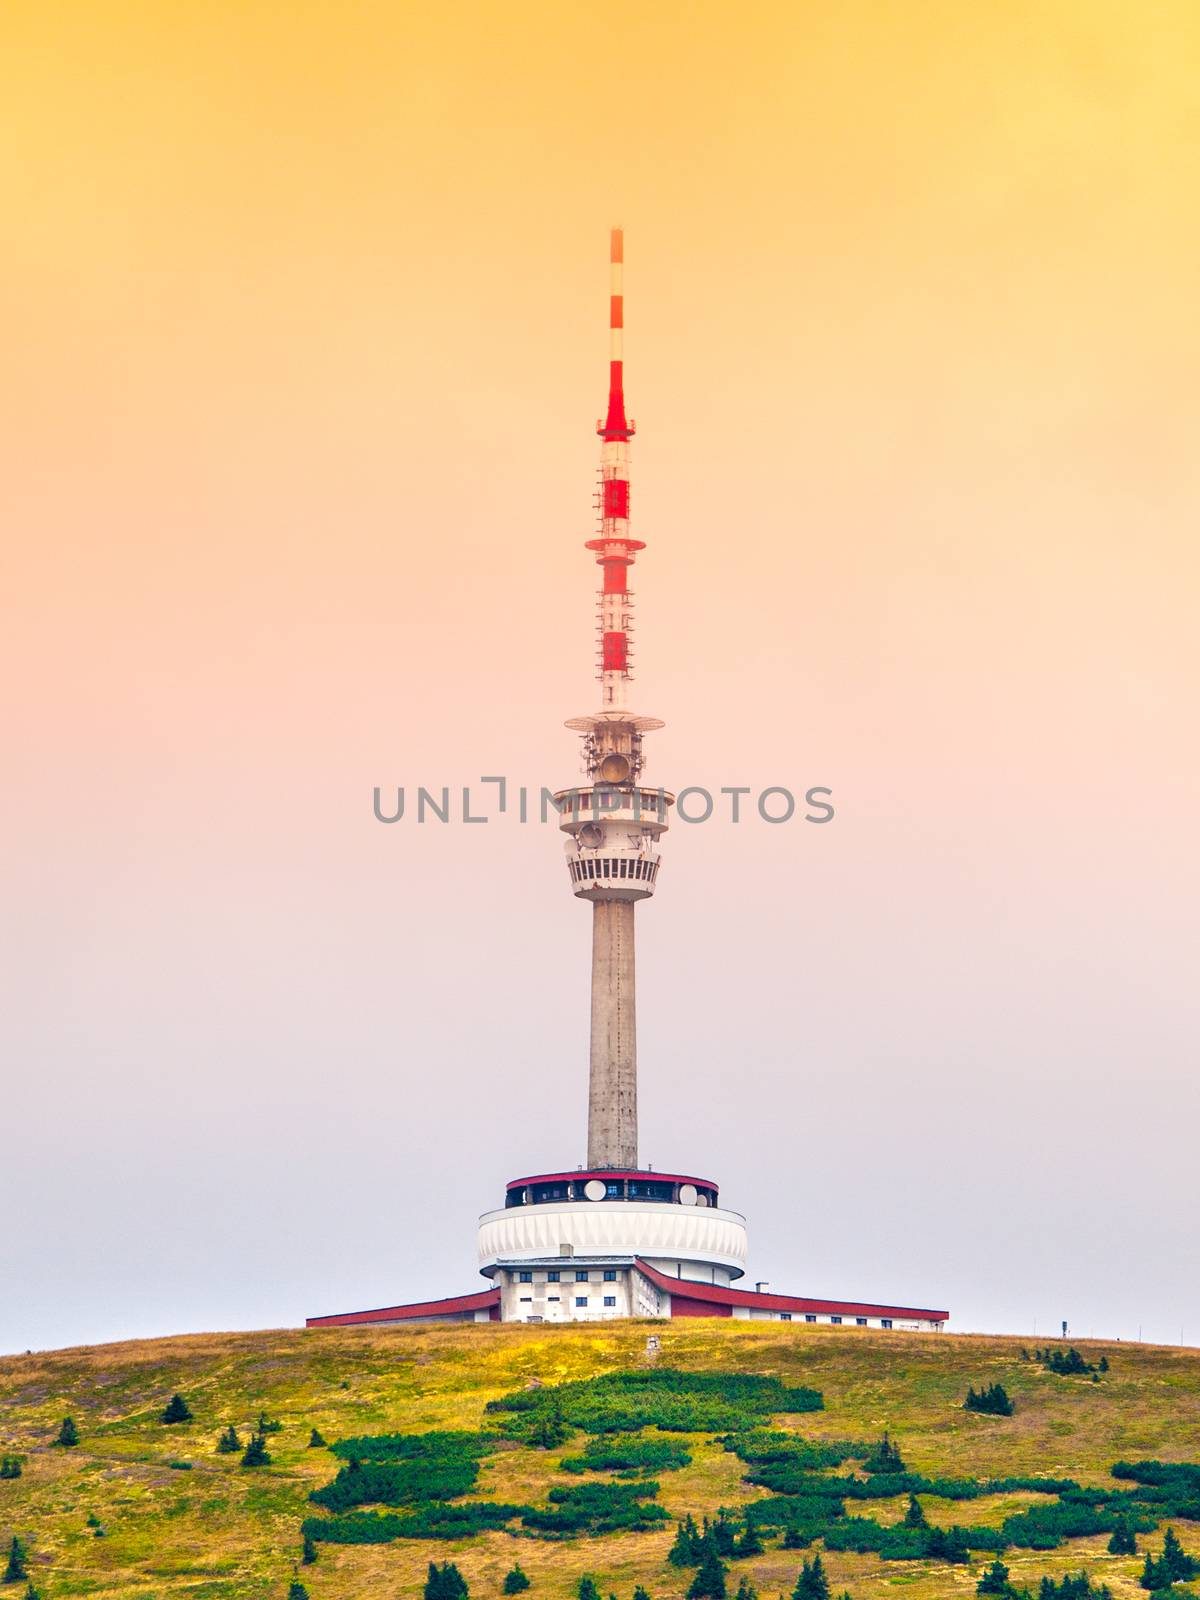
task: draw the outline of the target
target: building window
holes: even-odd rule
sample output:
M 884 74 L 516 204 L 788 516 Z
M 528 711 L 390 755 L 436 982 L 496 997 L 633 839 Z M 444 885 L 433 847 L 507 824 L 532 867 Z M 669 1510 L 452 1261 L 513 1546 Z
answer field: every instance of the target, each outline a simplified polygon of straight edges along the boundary
M 841 1324 L 843 1320 L 841 1316 L 834 1315 L 830 1317 L 831 1323 L 836 1324 Z
M 575 1297 L 575 1307 L 582 1307 L 586 1308 L 588 1304 L 588 1300 L 586 1296 L 579 1296 Z
M 520 1303 L 530 1303 L 532 1298 L 531 1296 L 520 1296 Z
M 575 1281 L 578 1283 L 585 1283 L 589 1281 L 589 1271 L 577 1269 L 575 1273 Z
M 560 1296 L 556 1295 L 551 1295 L 547 1297 L 548 1302 L 556 1303 L 560 1301 Z
M 547 1271 L 547 1282 L 552 1283 L 558 1283 L 560 1280 L 560 1274 L 558 1270 Z
M 616 1296 L 603 1296 L 603 1303 L 605 1307 L 616 1307 Z
M 609 1182 L 606 1186 L 606 1191 L 609 1196 L 619 1196 L 621 1193 L 621 1185 L 616 1182 Z
M 603 1273 L 603 1280 L 606 1282 L 615 1282 L 617 1279 L 617 1274 L 615 1270 L 609 1269 L 605 1269 Z
M 780 1314 L 780 1320 L 785 1321 L 792 1321 L 792 1313 L 782 1312 Z
M 518 1273 L 519 1282 L 524 1283 L 532 1283 L 533 1279 L 533 1275 L 531 1271 L 522 1271 Z
M 892 1320 L 884 1317 L 881 1321 L 881 1326 L 886 1329 L 892 1328 L 893 1324 Z
M 856 1325 L 864 1327 L 868 1325 L 868 1319 L 865 1317 L 856 1317 Z
M 818 1317 L 814 1314 L 806 1314 L 805 1319 L 806 1323 L 815 1323 Z

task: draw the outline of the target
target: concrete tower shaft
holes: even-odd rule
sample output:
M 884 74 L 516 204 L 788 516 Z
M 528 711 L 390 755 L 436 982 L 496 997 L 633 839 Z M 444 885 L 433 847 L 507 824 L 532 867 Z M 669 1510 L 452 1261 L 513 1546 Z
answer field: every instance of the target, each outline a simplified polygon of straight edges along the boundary
M 591 998 L 591 1031 L 587 1163 L 591 1168 L 637 1169 L 638 1161 L 635 954 L 635 901 L 598 899 L 593 906 Z

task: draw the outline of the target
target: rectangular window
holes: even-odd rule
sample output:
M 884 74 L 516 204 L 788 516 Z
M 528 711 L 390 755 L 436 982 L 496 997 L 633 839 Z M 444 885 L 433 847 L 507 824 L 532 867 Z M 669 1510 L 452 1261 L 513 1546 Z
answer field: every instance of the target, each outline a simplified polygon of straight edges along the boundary
M 615 1282 L 617 1279 L 617 1274 L 615 1270 L 609 1269 L 605 1269 L 603 1273 L 603 1280 L 607 1282 Z
M 621 1185 L 615 1182 L 611 1182 L 606 1185 L 607 1194 L 611 1196 L 619 1196 L 621 1193 Z
M 616 1307 L 616 1296 L 605 1296 L 603 1299 L 603 1303 L 605 1307 Z
M 881 1319 L 881 1326 L 886 1329 L 892 1328 L 893 1324 L 891 1319 L 883 1318 L 885 1319 Z
M 531 1283 L 533 1280 L 533 1276 L 531 1271 L 522 1271 L 518 1274 L 520 1283 Z
M 792 1313 L 781 1312 L 780 1315 L 780 1320 L 787 1321 L 792 1321 Z
M 867 1318 L 863 1317 L 859 1317 L 855 1319 L 858 1326 L 868 1326 Z
M 552 1283 L 558 1283 L 560 1280 L 560 1273 L 556 1270 L 547 1271 L 547 1282 Z
M 608 858 L 603 858 L 601 865 L 602 877 L 609 878 L 611 874 L 612 861 Z
M 561 1297 L 557 1295 L 549 1295 L 547 1298 L 548 1302 L 558 1303 Z
M 839 1316 L 834 1315 L 830 1317 L 831 1323 L 836 1324 L 841 1324 L 843 1319 Z
M 588 1300 L 586 1296 L 577 1296 L 575 1299 L 575 1303 L 576 1307 L 587 1307 L 588 1304 Z
M 575 1281 L 578 1283 L 585 1283 L 589 1281 L 589 1275 L 587 1271 L 577 1269 L 575 1273 Z
M 805 1319 L 806 1323 L 814 1323 L 818 1320 L 815 1314 L 806 1314 Z
M 520 1303 L 531 1303 L 532 1296 L 520 1296 Z

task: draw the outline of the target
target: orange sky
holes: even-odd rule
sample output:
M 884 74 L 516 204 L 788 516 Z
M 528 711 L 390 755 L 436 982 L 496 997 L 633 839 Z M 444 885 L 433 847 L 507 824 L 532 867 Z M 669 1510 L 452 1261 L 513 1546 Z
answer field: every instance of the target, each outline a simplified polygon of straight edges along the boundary
M 607 225 L 627 228 L 627 389 L 635 418 L 639 708 L 668 719 L 649 754 L 655 781 L 833 786 L 839 818 L 829 829 L 676 828 L 656 903 L 641 917 L 643 1098 L 649 1159 L 714 1167 L 776 1286 L 951 1304 L 960 1325 L 1022 1326 L 1068 1292 L 1109 1332 L 1129 1329 L 1147 1298 L 1166 1331 L 1200 1306 L 1146 1284 L 1100 1285 L 1090 1261 L 1001 1256 L 1006 1289 L 933 1245 L 950 1194 L 965 1238 L 989 1237 L 1014 1106 L 1041 1105 L 1017 1238 L 1051 1205 L 1085 1218 L 1095 1170 L 1128 1171 L 1158 1194 L 1127 1226 L 1172 1248 L 1173 1148 L 1195 1112 L 1196 696 L 1199 14 L 1190 0 L 884 4 L 132 4 L 11 4 L 0 26 L 5 211 L 4 568 L 11 1045 L 27 1097 L 30 1268 L 73 1261 L 81 1309 L 10 1337 L 24 1345 L 114 1328 L 38 1186 L 50 1150 L 69 1147 L 115 1233 L 139 1205 L 107 1143 L 155 1168 L 157 1120 L 176 1117 L 203 1151 L 276 1129 L 312 1161 L 336 1084 L 349 1085 L 330 1181 L 371 1170 L 379 1229 L 322 1276 L 301 1251 L 281 1263 L 271 1195 L 231 1154 L 223 1194 L 261 1218 L 276 1294 L 248 1255 L 218 1288 L 211 1239 L 196 1223 L 190 1304 L 133 1254 L 105 1267 L 152 1327 L 267 1320 L 471 1284 L 470 1224 L 509 1172 L 574 1158 L 583 1134 L 587 930 L 548 832 L 381 829 L 369 819 L 373 784 L 572 780 L 577 756 L 561 719 L 591 709 L 591 494 L 604 383 Z M 837 1231 L 812 1236 L 783 1203 L 802 1146 L 816 1186 L 897 1155 L 938 1179 L 888 1226 L 860 1193 Z M 428 1210 L 429 1265 L 408 1260 L 383 1219 L 439 1180 L 427 1130 L 481 1154 L 445 1211 Z M 780 1114 L 733 1147 L 724 1133 L 746 1094 Z

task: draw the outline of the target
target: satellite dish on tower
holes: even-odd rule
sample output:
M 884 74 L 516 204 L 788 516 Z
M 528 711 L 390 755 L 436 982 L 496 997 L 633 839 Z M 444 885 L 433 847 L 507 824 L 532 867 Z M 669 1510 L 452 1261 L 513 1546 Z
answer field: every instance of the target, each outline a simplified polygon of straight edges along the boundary
M 680 1186 L 679 1193 L 679 1203 L 686 1206 L 694 1206 L 698 1200 L 698 1191 L 695 1185 L 690 1183 L 685 1183 Z
M 600 1180 L 593 1178 L 588 1181 L 584 1188 L 584 1194 L 589 1201 L 599 1201 L 605 1198 L 607 1186 Z
M 597 769 L 597 776 L 604 782 L 614 784 L 622 784 L 629 780 L 632 768 L 629 759 L 621 753 L 611 752 L 603 757 Z
M 590 848 L 598 848 L 603 842 L 604 837 L 603 830 L 595 823 L 590 822 L 583 825 L 579 832 L 579 842 L 584 846 Z

